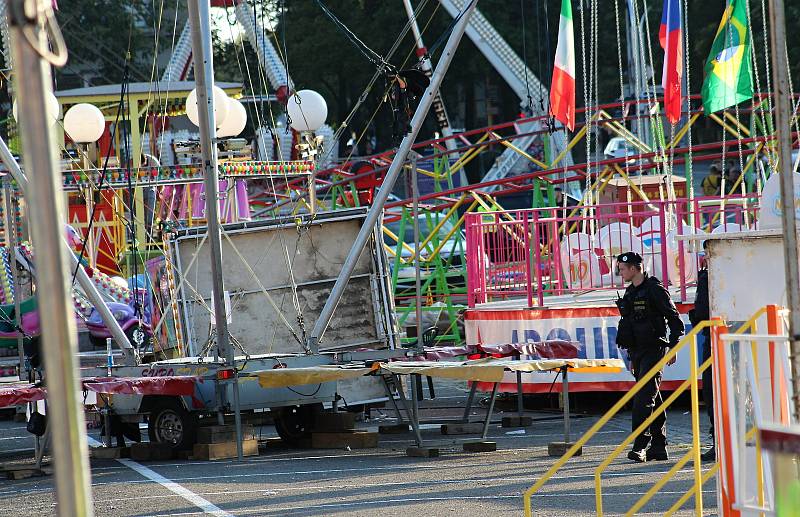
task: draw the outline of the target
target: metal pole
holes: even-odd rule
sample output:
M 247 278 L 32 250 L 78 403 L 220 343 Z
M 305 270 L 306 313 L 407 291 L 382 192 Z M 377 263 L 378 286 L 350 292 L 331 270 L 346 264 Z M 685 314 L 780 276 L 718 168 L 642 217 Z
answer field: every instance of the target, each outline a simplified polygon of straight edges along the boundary
M 309 200 L 309 211 L 311 215 L 315 215 L 318 210 L 318 202 L 316 186 L 316 176 L 317 168 L 321 166 L 321 162 L 316 162 L 314 167 L 310 174 L 308 180 L 309 182 L 308 186 Z
M 404 408 L 409 419 L 415 435 L 415 442 L 419 448 L 422 444 L 421 432 L 418 419 L 414 408 L 409 408 L 408 402 L 405 396 L 404 389 L 400 381 L 400 377 L 394 374 L 395 384 L 398 388 L 397 390 Z M 411 378 L 409 378 L 409 384 L 411 384 Z
M 798 250 L 797 227 L 795 216 L 795 201 L 794 174 L 792 170 L 791 149 L 791 108 L 790 101 L 791 91 L 789 87 L 786 50 L 786 37 L 784 5 L 783 0 L 770 0 L 770 41 L 772 57 L 776 129 L 779 149 L 780 179 L 781 192 L 785 274 L 787 285 L 787 303 L 790 314 L 789 321 L 790 352 L 792 368 L 792 382 L 795 416 L 800 419 L 800 263 L 798 263 Z
M 117 344 L 125 354 L 126 364 L 138 365 L 138 356 L 132 345 L 95 286 L 83 267 L 78 267 L 79 262 L 62 236 L 58 236 L 61 243 L 61 248 L 65 250 L 70 261 L 71 270 L 76 272 L 76 280 L 86 296 L 99 313 L 104 325 L 108 328 Z M 30 189 L 27 177 L 21 170 L 18 164 L 2 138 L 0 136 L 0 159 L 18 184 L 24 195 L 28 196 L 30 201 Z M 61 229 L 63 223 L 59 223 Z
M 499 384 L 498 382 L 494 382 L 493 387 L 485 420 L 484 422 L 481 436 L 484 441 L 487 438 L 493 412 L 497 395 Z
M 626 18 L 626 33 L 628 60 L 628 74 L 630 91 L 636 102 L 640 99 L 638 54 L 638 37 L 636 37 L 638 26 L 634 13 L 633 5 L 631 0 L 626 0 L 628 15 Z M 632 131 L 638 138 L 642 137 L 639 127 L 640 123 L 638 117 L 634 116 L 632 123 Z M 633 105 L 634 111 L 634 115 L 638 115 L 639 111 L 639 107 L 638 102 Z M 624 97 L 623 100 L 622 98 L 624 108 Z
M 416 348 L 418 352 L 423 352 L 424 346 L 422 339 L 423 333 L 422 316 L 421 299 L 421 280 L 420 257 L 421 253 L 420 246 L 419 207 L 418 173 L 417 162 L 419 157 L 418 153 L 412 151 L 409 155 L 411 162 L 411 166 L 410 171 L 412 175 L 412 212 L 414 220 L 413 231 L 414 229 L 415 271 L 415 301 L 416 333 L 417 337 Z
M 10 178 L 6 177 L 3 182 L 4 196 L 4 205 L 5 217 L 3 222 L 5 226 L 6 248 L 10 263 L 13 288 L 13 293 L 15 312 L 14 322 L 17 328 L 21 328 L 20 299 L 21 292 L 19 282 L 15 249 L 15 244 L 17 240 L 16 230 L 16 226 L 13 215 L 14 203 L 11 198 L 13 193 L 10 182 Z M 19 376 L 22 380 L 22 375 L 25 365 L 25 355 L 22 334 L 18 331 L 17 345 L 18 349 L 19 367 Z
M 404 7 L 411 24 L 411 28 L 417 48 L 417 57 L 421 59 L 421 70 L 430 78 L 433 72 L 433 68 L 428 51 L 423 42 L 421 33 L 415 16 L 413 7 L 410 0 L 403 0 Z M 440 92 L 437 92 L 432 105 L 436 120 L 441 132 L 442 136 L 446 138 L 445 143 L 446 148 L 451 152 L 457 148 L 455 140 L 450 138 L 453 134 L 448 115 Z
M 85 197 L 85 203 L 87 227 L 86 250 L 86 256 L 90 267 L 95 267 L 95 250 L 92 223 L 92 218 L 94 207 L 94 188 L 90 186 L 84 189 Z M 85 144 L 82 149 L 83 155 L 82 161 L 84 170 L 89 174 L 91 168 L 93 168 L 89 155 L 89 144 Z
M 77 333 L 69 291 L 66 251 L 59 243 L 63 237 L 63 196 L 59 183 L 61 175 L 56 154 L 53 121 L 46 111 L 47 99 L 52 93 L 50 65 L 42 56 L 42 50 L 49 52 L 44 21 L 54 24 L 51 3 L 43 0 L 14 0 L 9 3 L 8 13 L 13 45 L 17 99 L 24 161 L 32 179 L 29 191 L 31 233 L 37 247 L 37 283 L 39 292 L 44 293 L 38 300 L 40 313 L 48 316 L 41 319 L 42 345 L 48 389 L 48 416 L 54 435 L 53 446 L 58 514 L 64 516 L 93 516 L 84 412 L 79 395 L 79 375 L 77 361 Z
M 343 294 L 358 260 L 369 239 L 398 176 L 401 172 L 409 152 L 421 128 L 430 107 L 440 86 L 477 3 L 477 0 L 472 0 L 458 20 L 445 46 L 441 59 L 434 72 L 429 86 L 423 94 L 411 123 L 411 130 L 403 139 L 369 210 L 362 227 L 351 248 L 340 273 L 308 339 L 308 349 L 316 354 L 321 339 Z
M 235 367 L 234 349 L 230 345 L 224 296 L 224 281 L 223 277 L 221 233 L 219 220 L 218 163 L 216 127 L 211 122 L 214 118 L 214 100 L 213 93 L 214 77 L 210 25 L 210 6 L 207 1 L 197 0 L 189 0 L 188 5 L 189 18 L 191 25 L 193 55 L 197 96 L 201 151 L 205 176 L 206 212 L 208 239 L 210 246 L 211 271 L 213 288 L 212 299 L 215 309 L 215 320 L 217 347 L 220 356 L 224 357 L 228 367 Z M 241 419 L 238 392 L 238 374 L 234 374 L 233 382 L 234 410 L 237 441 L 237 455 L 239 460 L 243 458 Z
M 564 440 L 565 444 L 570 444 L 570 408 L 569 395 L 568 372 L 568 366 L 563 366 L 561 370 L 562 374 L 562 393 L 564 417 Z
M 412 411 L 415 419 L 419 422 L 419 401 L 418 396 L 420 385 L 420 375 L 416 374 L 411 374 L 409 380 L 410 380 L 409 385 L 410 396 L 412 403 Z
M 473 382 L 465 405 L 465 408 L 462 419 L 462 422 L 467 423 L 469 422 L 470 413 L 471 409 L 473 403 L 477 388 L 477 382 Z

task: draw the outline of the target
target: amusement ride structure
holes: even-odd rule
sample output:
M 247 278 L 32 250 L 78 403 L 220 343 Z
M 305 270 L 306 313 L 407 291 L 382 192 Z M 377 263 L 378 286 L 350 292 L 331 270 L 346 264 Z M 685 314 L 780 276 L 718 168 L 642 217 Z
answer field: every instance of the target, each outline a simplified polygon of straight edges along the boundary
M 115 398 L 115 415 L 134 419 L 149 414 L 150 439 L 188 448 L 198 416 L 235 414 L 239 458 L 243 455 L 240 410 L 271 408 L 279 414 L 278 430 L 288 443 L 306 438 L 308 406 L 339 403 L 336 380 L 373 377 L 348 391 L 351 404 L 395 397 L 390 384 L 408 365 L 391 370 L 391 359 L 460 350 L 495 358 L 502 353 L 484 346 L 571 342 L 591 372 L 571 384 L 573 390 L 628 391 L 636 382 L 619 367 L 626 355 L 616 347 L 615 296 L 625 287 L 614 271 L 616 255 L 627 250 L 642 254 L 648 270 L 663 280 L 683 314 L 692 307 L 698 271 L 709 261 L 701 242 L 774 227 L 782 171 L 792 178 L 800 160 L 789 160 L 775 136 L 789 134 L 791 148 L 798 148 L 798 97 L 769 78 L 761 85 L 753 49 L 755 89 L 749 101 L 713 114 L 703 110 L 700 95 L 681 96 L 679 117 L 671 124 L 656 80 L 642 72 L 655 61 L 637 1 L 627 2 L 628 16 L 614 11 L 619 49 L 623 24 L 633 39 L 637 98 L 626 95 L 620 50 L 620 102 L 601 103 L 597 87 L 598 1 L 579 10 L 584 98 L 572 132 L 553 119 L 547 105 L 548 89 L 476 8 L 476 0 L 439 0 L 453 19 L 438 63 L 433 63 L 416 20 L 427 2 L 403 2 L 409 21 L 386 57 L 359 47 L 379 65 L 353 113 L 381 76 L 403 73 L 387 68 L 405 33 L 413 33 L 423 88 L 399 92 L 419 104 L 398 147 L 368 156 L 336 156 L 352 115 L 336 130 L 325 124 L 327 107 L 318 92 L 296 90 L 274 32 L 244 0 L 212 0 L 209 7 L 231 9 L 258 58 L 258 70 L 243 69 L 243 83 L 214 83 L 208 4 L 190 0 L 190 21 L 173 39 L 172 56 L 159 81 L 50 91 L 48 83 L 37 108 L 21 93 L 18 119 L 51 124 L 60 154 L 56 163 L 35 161 L 31 129 L 19 124 L 24 168 L 2 140 L 0 152 L 5 168 L 0 208 L 4 246 L 0 248 L 0 349 L 36 382 L 43 372 L 35 357 L 52 352 L 52 335 L 41 327 L 42 310 L 59 310 L 47 297 L 62 239 L 69 243 L 71 317 L 61 322 L 64 335 L 77 325 L 91 337 L 83 352 L 109 358 L 107 366 L 86 365 L 83 383 L 101 396 L 114 392 L 139 397 Z M 466 34 L 519 99 L 523 115 L 516 120 L 455 132 L 438 89 L 462 34 Z M 58 188 L 50 194 L 66 199 L 66 218 L 49 245 L 28 242 L 28 216 L 40 182 L 27 169 L 37 166 L 57 169 Z M 690 391 L 696 410 L 698 369 L 692 349 L 700 325 L 670 355 L 688 347 L 665 378 L 665 388 Z M 472 385 L 491 392 L 490 417 L 497 391 L 546 392 L 552 380 L 534 374 L 523 383 L 518 375 Z M 770 400 L 772 417 L 786 424 L 789 390 L 772 369 L 768 389 L 752 380 L 747 389 Z M 734 508 L 735 491 L 757 483 L 761 507 L 776 496 L 763 488 L 763 464 L 759 475 L 721 481 L 725 509 Z M 718 438 L 729 447 L 721 470 L 743 464 L 752 432 L 742 428 Z M 788 372 L 789 366 L 773 358 L 785 329 L 775 308 L 758 311 L 747 328 L 755 334 L 755 320 L 768 317 L 772 359 Z M 465 184 L 465 168 L 484 153 L 501 151 L 478 183 Z M 0 24 L 6 56 L 25 57 L 14 24 Z M 416 141 L 429 108 L 433 110 L 442 137 Z M 309 373 L 320 387 L 311 396 L 296 392 L 298 370 Z M 711 164 L 721 172 L 714 192 L 703 192 L 699 184 Z M 702 120 L 720 140 L 698 143 L 692 131 Z M 259 81 L 270 83 L 269 99 L 247 98 Z M 165 376 L 161 389 L 175 390 L 165 397 L 141 378 Z M 795 110 L 789 118 L 776 116 L 776 105 L 788 99 Z M 44 219 L 31 219 L 32 236 L 43 235 Z M 698 440 L 682 462 L 699 462 Z M 82 419 L 55 416 L 66 426 L 81 427 Z M 253 139 L 241 138 L 249 110 Z M 701 499 L 703 480 L 698 468 L 695 500 Z M 246 64 L 244 45 L 237 44 L 237 57 Z M 318 2 L 332 22 L 342 25 L 331 11 Z M 734 390 L 733 380 L 725 377 L 721 389 Z M 346 26 L 351 43 L 364 45 Z M 204 385 L 178 377 L 210 379 Z M 421 442 L 416 414 L 410 421 Z M 567 363 L 554 368 L 566 378 Z M 240 385 L 240 376 L 260 380 Z M 67 377 L 48 385 L 67 386 Z

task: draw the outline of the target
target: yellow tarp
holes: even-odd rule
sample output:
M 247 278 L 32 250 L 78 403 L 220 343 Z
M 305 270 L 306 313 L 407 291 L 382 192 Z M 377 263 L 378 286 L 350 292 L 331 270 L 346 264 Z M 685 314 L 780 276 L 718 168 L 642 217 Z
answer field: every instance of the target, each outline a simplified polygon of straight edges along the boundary
M 371 367 L 344 365 L 322 365 L 313 367 L 293 368 L 281 368 L 252 372 L 258 379 L 260 386 L 264 388 L 279 388 L 328 382 L 354 378 L 364 376 L 379 370 L 402 375 L 417 374 L 434 377 L 484 382 L 501 382 L 505 371 L 516 371 L 527 372 L 557 370 L 566 365 L 572 371 L 580 373 L 617 373 L 626 367 L 621 359 L 553 359 L 519 360 L 491 358 L 470 361 L 403 361 L 375 364 Z
M 392 373 L 405 375 L 410 374 L 417 374 L 434 377 L 484 382 L 501 382 L 505 371 L 516 371 L 527 372 L 556 370 L 566 365 L 575 372 L 614 373 L 621 371 L 625 366 L 623 361 L 619 359 L 553 359 L 519 360 L 487 358 L 475 360 L 458 362 L 418 361 L 409 361 L 385 363 L 380 364 L 382 369 Z
M 378 368 L 377 362 L 373 368 L 358 366 L 330 365 L 322 365 L 313 367 L 291 368 L 280 368 L 253 372 L 253 375 L 257 376 L 260 386 L 264 388 L 279 388 L 302 385 L 315 384 L 359 377 L 366 375 Z

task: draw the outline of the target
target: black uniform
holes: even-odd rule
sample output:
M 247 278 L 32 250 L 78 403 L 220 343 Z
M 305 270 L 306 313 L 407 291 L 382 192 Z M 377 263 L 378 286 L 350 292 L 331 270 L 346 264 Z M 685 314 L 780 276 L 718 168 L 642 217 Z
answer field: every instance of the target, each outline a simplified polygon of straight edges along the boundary
M 627 348 L 634 375 L 637 381 L 665 356 L 666 348 L 676 345 L 684 331 L 684 325 L 668 292 L 659 280 L 644 273 L 644 281 L 638 286 L 630 285 L 619 303 L 621 317 L 616 343 L 622 348 Z M 632 413 L 632 430 L 636 429 L 646 419 L 661 402 L 659 387 L 663 373 L 659 371 L 634 397 Z M 635 439 L 633 447 L 634 451 L 645 451 L 649 442 L 651 451 L 660 453 L 666 450 L 666 413 L 662 412 L 650 425 L 649 429 Z M 669 328 L 669 340 L 667 336 L 667 328 Z
M 698 272 L 695 303 L 694 308 L 689 312 L 690 322 L 695 325 L 710 318 L 709 285 L 707 269 L 703 269 Z M 714 433 L 713 393 L 712 376 L 712 368 L 710 367 L 703 372 L 702 377 L 703 384 L 702 389 L 703 396 L 711 426 L 710 432 L 713 437 Z M 705 362 L 711 355 L 711 345 L 710 328 L 707 327 L 701 332 L 704 337 L 702 362 Z

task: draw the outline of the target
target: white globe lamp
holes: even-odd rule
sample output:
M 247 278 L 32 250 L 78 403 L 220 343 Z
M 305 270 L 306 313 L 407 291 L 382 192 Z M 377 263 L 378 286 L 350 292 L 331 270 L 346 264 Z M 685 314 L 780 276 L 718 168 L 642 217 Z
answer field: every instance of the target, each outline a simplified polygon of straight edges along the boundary
M 46 112 L 48 116 L 52 121 L 53 124 L 61 117 L 61 107 L 57 98 L 51 92 L 46 99 Z M 15 100 L 12 105 L 12 113 L 15 120 L 19 123 L 17 102 Z
M 239 135 L 245 128 L 247 121 L 247 113 L 243 104 L 238 99 L 228 98 L 228 113 L 223 122 L 219 127 L 217 133 L 217 137 L 234 137 Z
M 220 88 L 214 85 L 213 89 L 214 105 L 214 117 L 215 127 L 220 127 L 226 118 L 229 108 L 227 94 Z M 190 92 L 186 99 L 186 113 L 191 122 L 196 126 L 199 126 L 199 120 L 197 100 L 197 90 L 195 89 Z
M 288 100 L 287 105 L 287 110 L 288 114 L 291 119 L 291 127 L 295 130 L 300 132 L 305 131 L 316 131 L 324 124 L 327 117 L 327 105 L 323 97 L 317 92 L 310 90 L 300 90 L 292 95 Z
M 91 104 L 85 103 L 81 103 L 73 106 L 67 111 L 64 117 L 64 128 L 69 137 L 76 143 L 90 143 L 98 141 L 102 135 L 105 129 L 105 120 L 103 115 L 99 108 Z

